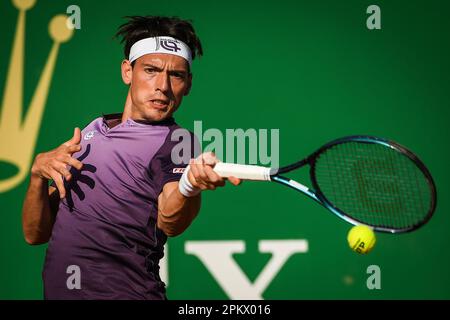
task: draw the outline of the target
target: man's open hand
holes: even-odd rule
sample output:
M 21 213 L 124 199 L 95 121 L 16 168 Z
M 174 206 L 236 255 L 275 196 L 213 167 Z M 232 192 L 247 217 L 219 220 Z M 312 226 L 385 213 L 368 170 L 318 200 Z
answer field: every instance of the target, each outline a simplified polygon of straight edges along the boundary
M 72 157 L 73 153 L 80 151 L 81 147 L 80 143 L 81 139 L 81 132 L 79 128 L 75 128 L 74 133 L 72 138 L 55 149 L 48 152 L 38 154 L 35 159 L 31 169 L 31 174 L 42 179 L 51 179 L 55 182 L 61 198 L 65 198 L 65 191 L 63 177 L 68 181 L 72 176 L 69 170 L 69 165 L 81 171 L 83 164 L 79 161 Z

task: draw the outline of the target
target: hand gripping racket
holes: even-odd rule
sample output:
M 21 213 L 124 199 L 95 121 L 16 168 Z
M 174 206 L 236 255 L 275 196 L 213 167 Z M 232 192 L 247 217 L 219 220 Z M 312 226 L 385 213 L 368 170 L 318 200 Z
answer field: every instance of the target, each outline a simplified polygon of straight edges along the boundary
M 428 170 L 419 158 L 409 150 L 395 142 L 372 136 L 350 136 L 335 140 L 326 144 L 306 158 L 287 166 L 276 169 L 259 166 L 226 163 L 220 162 L 213 168 L 220 176 L 225 177 L 233 176 L 246 180 L 262 180 L 276 182 L 289 187 L 302 193 L 313 199 L 341 218 L 352 224 L 364 224 L 379 232 L 400 233 L 413 231 L 424 225 L 433 215 L 436 205 L 436 188 L 431 175 Z M 310 165 L 310 177 L 312 189 L 292 179 L 281 175 L 300 168 L 306 165 Z

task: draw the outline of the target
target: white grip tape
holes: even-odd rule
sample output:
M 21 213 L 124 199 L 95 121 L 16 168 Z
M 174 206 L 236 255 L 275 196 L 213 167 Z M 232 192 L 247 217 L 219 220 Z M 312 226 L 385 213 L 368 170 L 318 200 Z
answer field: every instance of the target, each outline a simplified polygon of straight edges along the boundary
M 240 179 L 247 180 L 251 180 L 270 181 L 270 168 L 260 166 L 252 165 L 248 165 L 228 163 L 219 162 L 215 165 L 214 170 L 216 172 L 222 177 L 226 177 L 233 176 Z

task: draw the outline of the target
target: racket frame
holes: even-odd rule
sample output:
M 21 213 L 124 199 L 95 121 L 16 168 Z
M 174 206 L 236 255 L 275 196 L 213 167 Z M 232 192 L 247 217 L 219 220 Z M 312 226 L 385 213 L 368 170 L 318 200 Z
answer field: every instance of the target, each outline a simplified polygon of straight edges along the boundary
M 270 180 L 289 187 L 304 194 L 317 202 L 326 208 L 340 218 L 354 225 L 365 225 L 373 229 L 374 231 L 394 234 L 410 232 L 416 230 L 428 222 L 431 218 L 435 210 L 437 201 L 436 188 L 431 174 L 421 160 L 413 153 L 403 146 L 395 142 L 381 138 L 372 136 L 355 135 L 345 137 L 331 141 L 323 146 L 306 158 L 287 166 L 271 170 Z M 431 191 L 431 203 L 430 208 L 426 216 L 417 224 L 404 228 L 390 228 L 379 226 L 375 226 L 367 224 L 347 214 L 332 204 L 321 191 L 315 175 L 315 166 L 316 160 L 324 151 L 342 143 L 355 142 L 373 144 L 379 144 L 393 149 L 412 160 L 419 168 L 425 176 Z M 312 189 L 290 178 L 285 177 L 280 174 L 289 172 L 308 164 L 311 166 L 309 171 Z

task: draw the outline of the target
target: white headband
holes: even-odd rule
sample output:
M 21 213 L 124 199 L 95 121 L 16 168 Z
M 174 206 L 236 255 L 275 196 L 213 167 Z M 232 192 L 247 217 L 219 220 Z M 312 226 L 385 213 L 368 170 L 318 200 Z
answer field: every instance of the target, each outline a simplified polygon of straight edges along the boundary
M 191 51 L 187 45 L 183 42 L 174 38 L 166 36 L 147 38 L 138 41 L 131 46 L 129 57 L 129 61 L 132 62 L 144 55 L 154 53 L 163 53 L 175 55 L 179 56 L 183 58 L 188 61 L 190 66 L 192 62 L 192 58 Z

